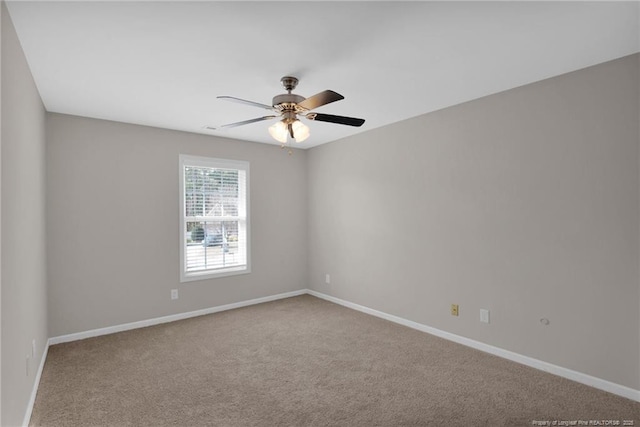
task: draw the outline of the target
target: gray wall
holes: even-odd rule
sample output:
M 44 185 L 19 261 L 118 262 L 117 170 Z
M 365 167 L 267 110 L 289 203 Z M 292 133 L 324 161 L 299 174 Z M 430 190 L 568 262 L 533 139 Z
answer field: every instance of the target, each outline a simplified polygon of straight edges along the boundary
M 280 147 L 112 122 L 48 113 L 47 128 L 47 197 L 50 337 L 164 316 L 306 288 L 307 256 L 306 151 L 295 150 L 291 157 Z M 179 212 L 178 161 L 179 153 L 250 161 L 250 214 L 252 265 L 250 274 L 184 283 L 179 283 Z M 179 288 L 180 299 L 170 301 L 170 291 Z
M 3 426 L 20 425 L 23 420 L 47 337 L 47 318 L 45 232 L 45 111 L 4 3 L 2 3 L 1 69 L 2 115 L 1 178 L 1 284 L 1 327 L 2 355 L 1 362 L 2 384 L 2 418 L 0 422 Z M 31 340 L 36 339 L 37 347 L 35 358 L 30 359 L 27 376 L 26 355 L 31 356 Z
M 0 423 L 2 423 L 2 345 L 2 297 L 2 258 L 1 249 L 2 233 L 1 218 L 2 194 L 1 190 L 2 184 L 1 174 L 2 132 L 1 133 L 2 125 L 2 102 L 0 101 Z M 4 1 L 0 0 L 0 100 L 2 99 L 2 83 L 1 85 L 2 77 L 2 48 L 1 50 L 2 42 L 2 19 L 4 8 L 5 8 Z
M 309 216 L 309 285 L 312 289 L 430 326 L 637 389 L 639 389 L 639 203 L 638 54 L 459 105 L 312 149 L 308 154 Z M 491 310 L 491 324 L 479 323 L 479 308 Z M 460 304 L 460 317 L 449 315 L 450 303 Z M 325 273 L 331 273 L 331 285 L 325 284 Z M 539 319 L 548 318 L 551 324 L 543 326 Z

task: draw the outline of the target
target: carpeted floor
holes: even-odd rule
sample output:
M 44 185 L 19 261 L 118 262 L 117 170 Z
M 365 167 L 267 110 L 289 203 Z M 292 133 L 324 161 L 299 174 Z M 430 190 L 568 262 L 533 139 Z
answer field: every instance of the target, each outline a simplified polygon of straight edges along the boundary
M 581 421 L 632 420 L 640 427 L 640 403 L 607 393 L 306 295 L 132 331 L 52 346 L 45 365 L 31 421 L 34 426 L 458 426 L 532 426 L 537 421 Z

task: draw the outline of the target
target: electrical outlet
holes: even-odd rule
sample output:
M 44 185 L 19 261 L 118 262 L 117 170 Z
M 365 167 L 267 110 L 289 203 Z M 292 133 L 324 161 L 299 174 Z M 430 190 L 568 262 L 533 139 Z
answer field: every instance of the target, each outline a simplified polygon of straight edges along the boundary
M 171 292 L 171 299 L 173 300 L 177 300 L 179 298 L 178 289 L 172 289 Z
M 490 323 L 490 314 L 489 310 L 484 309 L 480 309 L 480 321 L 484 323 Z
M 459 306 L 456 304 L 451 304 L 451 315 L 455 316 L 459 316 Z
M 330 278 L 330 274 L 326 274 L 325 277 L 325 282 L 326 284 L 330 284 L 331 279 Z

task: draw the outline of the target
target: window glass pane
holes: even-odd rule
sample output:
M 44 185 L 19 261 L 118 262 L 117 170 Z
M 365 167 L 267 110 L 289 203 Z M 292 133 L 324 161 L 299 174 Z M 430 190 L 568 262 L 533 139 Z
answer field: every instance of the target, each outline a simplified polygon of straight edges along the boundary
M 239 195 L 239 185 L 244 183 L 244 179 L 240 180 L 238 170 L 203 167 L 195 166 L 185 166 L 185 217 L 204 216 L 223 217 L 238 216 L 241 202 Z
M 206 221 L 202 222 L 187 222 L 186 245 L 186 251 L 185 255 L 187 272 L 195 272 L 205 270 L 240 266 L 246 264 L 246 241 L 245 234 L 241 232 L 244 221 Z

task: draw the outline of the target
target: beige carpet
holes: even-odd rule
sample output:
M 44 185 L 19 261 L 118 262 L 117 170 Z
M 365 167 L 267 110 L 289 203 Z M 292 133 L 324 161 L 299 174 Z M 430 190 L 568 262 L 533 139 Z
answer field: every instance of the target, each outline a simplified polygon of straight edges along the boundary
M 640 427 L 640 403 L 594 389 L 309 296 L 305 295 L 283 300 L 147 328 L 53 346 L 49 350 L 31 421 L 34 426 L 444 426 L 531 426 L 536 421 L 579 421 L 632 420 Z

